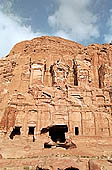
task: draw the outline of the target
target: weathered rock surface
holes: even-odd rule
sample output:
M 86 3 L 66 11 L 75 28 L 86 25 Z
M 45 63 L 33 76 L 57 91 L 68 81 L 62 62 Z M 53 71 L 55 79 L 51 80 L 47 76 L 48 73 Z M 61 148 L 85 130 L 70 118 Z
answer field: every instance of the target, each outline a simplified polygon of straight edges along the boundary
M 106 163 L 108 159 L 112 160 L 112 44 L 106 44 L 100 45 L 96 44 L 92 44 L 87 47 L 74 42 L 57 37 L 47 37 L 36 38 L 30 41 L 25 41 L 15 45 L 9 54 L 9 55 L 0 60 L 0 128 L 1 140 L 0 142 L 2 146 L 1 152 L 2 158 L 17 158 L 21 157 L 23 158 L 34 157 L 38 155 L 42 148 L 44 148 L 43 155 L 45 150 L 55 150 L 54 152 L 59 150 L 59 155 L 61 151 L 69 153 L 70 152 L 81 159 L 86 155 L 87 159 L 81 163 L 77 164 L 77 158 L 75 163 L 67 163 L 65 168 L 63 160 L 59 168 L 65 169 L 72 166 L 84 170 L 101 170 L 100 162 L 97 163 L 98 159 L 104 162 L 104 167 L 108 166 L 112 167 L 110 162 Z M 14 150 L 17 146 L 17 153 L 10 153 L 10 148 L 6 149 L 10 145 Z M 52 168 L 56 169 L 58 164 L 57 162 Z M 96 162 L 89 160 L 95 157 Z M 48 168 L 52 163 L 49 163 L 49 166 L 43 168 Z M 48 159 L 52 160 L 48 154 Z M 106 158 L 102 160 L 102 155 Z M 71 159 L 69 155 L 66 159 Z M 56 157 L 53 159 L 58 162 Z M 61 155 L 58 159 L 61 161 Z M 72 161 L 74 162 L 74 157 Z

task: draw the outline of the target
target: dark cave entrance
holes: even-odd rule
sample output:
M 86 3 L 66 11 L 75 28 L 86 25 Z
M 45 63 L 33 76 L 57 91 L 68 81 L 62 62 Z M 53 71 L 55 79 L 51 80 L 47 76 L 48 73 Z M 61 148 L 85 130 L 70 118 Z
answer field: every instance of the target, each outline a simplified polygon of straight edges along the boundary
M 66 170 L 80 170 L 78 168 L 70 167 L 68 168 L 64 169 Z
M 67 131 L 68 133 L 68 129 L 67 125 L 55 125 L 49 128 L 49 136 L 51 136 L 52 141 L 56 142 L 59 141 L 60 143 L 64 143 L 66 141 L 65 134 Z
M 21 133 L 20 129 L 22 128 L 20 127 L 15 126 L 17 127 L 13 128 L 13 130 L 10 135 L 10 137 L 9 135 L 10 139 L 13 139 L 15 135 L 20 135 Z

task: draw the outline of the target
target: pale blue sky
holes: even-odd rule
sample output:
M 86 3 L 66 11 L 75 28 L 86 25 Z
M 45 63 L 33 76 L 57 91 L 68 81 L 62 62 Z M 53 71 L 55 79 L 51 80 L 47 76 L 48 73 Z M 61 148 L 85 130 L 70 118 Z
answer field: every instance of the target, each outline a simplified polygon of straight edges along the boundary
M 59 36 L 76 41 L 82 44 L 86 45 L 90 43 L 101 43 L 110 42 L 112 39 L 112 0 L 0 0 L 0 57 L 5 55 L 10 51 L 14 44 L 23 40 L 27 39 L 31 39 L 38 36 L 45 35 L 50 35 Z

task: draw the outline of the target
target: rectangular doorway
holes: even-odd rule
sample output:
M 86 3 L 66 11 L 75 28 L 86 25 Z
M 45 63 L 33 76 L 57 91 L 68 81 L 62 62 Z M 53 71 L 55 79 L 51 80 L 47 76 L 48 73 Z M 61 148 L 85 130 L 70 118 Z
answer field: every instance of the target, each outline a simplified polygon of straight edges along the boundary
M 28 135 L 34 135 L 34 133 L 35 127 L 29 127 Z
M 75 129 L 75 134 L 76 136 L 79 135 L 79 127 L 75 127 L 74 131 Z

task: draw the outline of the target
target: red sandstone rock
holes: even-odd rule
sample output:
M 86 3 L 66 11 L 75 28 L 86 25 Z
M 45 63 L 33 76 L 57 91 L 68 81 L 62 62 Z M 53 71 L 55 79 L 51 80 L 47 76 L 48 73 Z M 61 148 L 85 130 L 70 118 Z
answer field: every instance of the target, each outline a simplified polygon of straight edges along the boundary
M 6 138 L 10 141 L 10 137 L 13 141 L 21 139 L 24 142 L 20 145 L 23 147 L 23 157 L 27 154 L 34 154 L 31 145 L 30 149 L 25 146 L 29 146 L 28 141 L 32 141 L 34 146 L 41 150 L 45 146 L 44 143 L 50 143 L 51 149 L 58 148 L 65 145 L 67 140 L 74 144 L 75 148 L 80 150 L 79 156 L 83 153 L 87 153 L 91 156 L 95 154 L 97 157 L 97 148 L 94 153 L 88 152 L 85 146 L 87 142 L 90 149 L 92 146 L 92 142 L 95 143 L 98 139 L 103 145 L 105 139 L 111 149 L 112 145 L 108 142 L 112 140 L 112 44 L 106 44 L 101 45 L 95 44 L 91 44 L 86 47 L 75 42 L 56 37 L 39 37 L 41 38 L 36 38 L 30 41 L 26 41 L 16 44 L 8 56 L 0 60 L 0 119 L 1 139 Z M 95 169 L 96 165 L 91 165 L 91 170 Z M 83 152 L 80 148 L 84 145 Z M 6 150 L 3 155 L 8 155 Z M 103 151 L 99 152 L 103 154 Z M 108 155 L 111 155 L 110 151 Z

